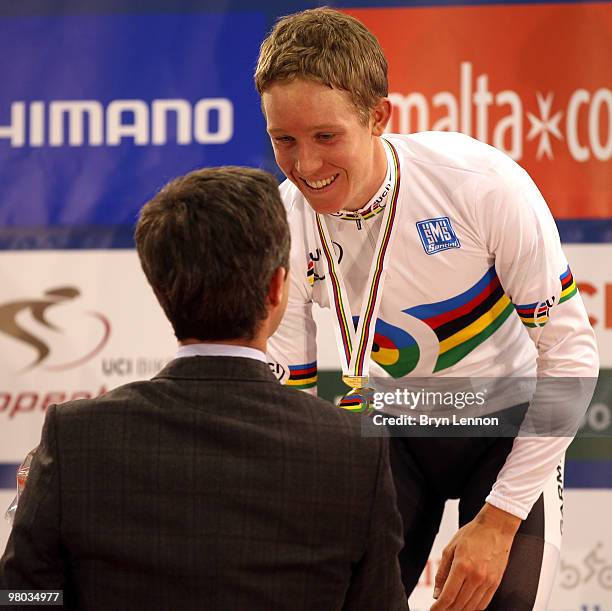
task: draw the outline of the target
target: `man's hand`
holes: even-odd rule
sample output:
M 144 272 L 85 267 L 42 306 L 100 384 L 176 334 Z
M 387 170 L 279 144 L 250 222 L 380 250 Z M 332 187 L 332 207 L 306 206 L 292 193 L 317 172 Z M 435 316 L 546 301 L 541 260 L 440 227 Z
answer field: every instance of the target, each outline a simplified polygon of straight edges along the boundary
M 437 599 L 430 611 L 474 611 L 486 609 L 500 583 L 507 564 L 512 542 L 522 520 L 517 517 L 487 503 L 473 520 L 458 530 L 443 552 L 442 559 L 435 578 L 434 598 Z

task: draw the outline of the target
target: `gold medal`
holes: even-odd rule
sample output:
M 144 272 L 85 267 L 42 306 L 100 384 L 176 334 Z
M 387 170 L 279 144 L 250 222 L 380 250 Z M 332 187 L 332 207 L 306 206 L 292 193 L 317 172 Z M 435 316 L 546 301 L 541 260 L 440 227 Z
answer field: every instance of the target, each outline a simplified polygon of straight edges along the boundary
M 365 388 L 368 384 L 369 378 L 368 376 L 342 375 L 342 381 L 353 390 L 357 390 Z
M 342 381 L 352 389 L 337 403 L 340 408 L 355 412 L 364 412 L 369 413 L 372 409 L 372 405 L 374 389 L 367 386 L 369 380 L 369 376 L 342 375 Z
M 349 411 L 369 413 L 373 410 L 373 399 L 374 389 L 369 387 L 361 387 L 359 388 L 354 388 L 341 398 L 338 404 L 338 407 Z

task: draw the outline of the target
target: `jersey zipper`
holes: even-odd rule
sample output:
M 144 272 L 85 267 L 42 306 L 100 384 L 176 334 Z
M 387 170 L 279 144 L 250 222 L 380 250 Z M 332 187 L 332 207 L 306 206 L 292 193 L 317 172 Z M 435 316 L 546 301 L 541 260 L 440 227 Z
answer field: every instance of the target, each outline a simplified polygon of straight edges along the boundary
M 357 231 L 361 231 L 365 226 L 366 233 L 372 250 L 374 250 L 376 245 L 376 241 L 366 221 L 363 217 L 360 212 L 356 212 L 357 218 L 355 219 Z
M 374 250 L 376 245 L 376 241 L 373 236 L 371 231 L 370 228 L 365 220 L 366 219 L 362 219 L 364 222 L 364 224 L 366 231 L 372 250 Z

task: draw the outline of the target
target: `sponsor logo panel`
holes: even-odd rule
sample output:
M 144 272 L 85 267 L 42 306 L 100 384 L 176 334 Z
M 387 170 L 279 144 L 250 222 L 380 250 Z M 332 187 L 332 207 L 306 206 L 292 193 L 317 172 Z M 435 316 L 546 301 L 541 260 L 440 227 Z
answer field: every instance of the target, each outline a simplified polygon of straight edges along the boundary
M 378 37 L 388 57 L 390 70 L 390 98 L 394 108 L 390 131 L 405 133 L 429 130 L 459 131 L 491 144 L 507 153 L 527 169 L 545 196 L 555 216 L 562 218 L 599 218 L 612 216 L 612 189 L 609 178 L 612 158 L 612 86 L 608 59 L 612 54 L 612 12 L 607 4 L 543 4 L 531 5 L 462 7 L 354 9 L 347 11 L 363 21 Z
M 96 225 L 132 225 L 138 208 L 169 179 L 198 167 L 227 164 L 260 166 L 265 146 L 265 126 L 252 80 L 253 62 L 265 30 L 265 16 L 257 12 L 199 13 L 182 14 L 49 16 L 0 19 L 3 35 L 0 41 L 0 54 L 20 60 L 0 67 L 1 83 L 0 100 L 0 224 L 10 227 Z
M 141 271 L 135 250 L 104 251 L 0 252 L 0 264 L 5 269 L 20 269 L 19 277 L 11 275 L 0 288 L 0 462 L 20 462 L 28 451 L 38 443 L 44 414 L 49 405 L 73 399 L 94 397 L 122 384 L 154 376 L 176 352 L 176 345 L 172 331 Z
M 612 245 L 603 244 L 591 245 L 582 245 L 566 244 L 563 249 L 567 257 L 580 294 L 588 313 L 590 321 L 596 333 L 600 356 L 600 365 L 602 369 L 612 368 L 612 270 L 609 263 L 612 259 Z

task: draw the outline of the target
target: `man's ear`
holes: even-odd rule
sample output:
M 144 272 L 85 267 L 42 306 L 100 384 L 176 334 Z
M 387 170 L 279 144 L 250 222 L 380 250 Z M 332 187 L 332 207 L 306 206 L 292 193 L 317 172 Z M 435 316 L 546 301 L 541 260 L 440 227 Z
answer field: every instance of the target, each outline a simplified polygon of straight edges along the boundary
M 385 97 L 386 98 L 381 98 L 371 112 L 372 122 L 372 134 L 375 136 L 380 136 L 384 133 L 391 116 L 392 107 L 389 99 Z
M 276 307 L 282 303 L 283 299 L 285 282 L 287 274 L 287 270 L 283 267 L 279 267 L 274 272 L 270 281 L 266 298 L 266 304 L 273 307 Z

